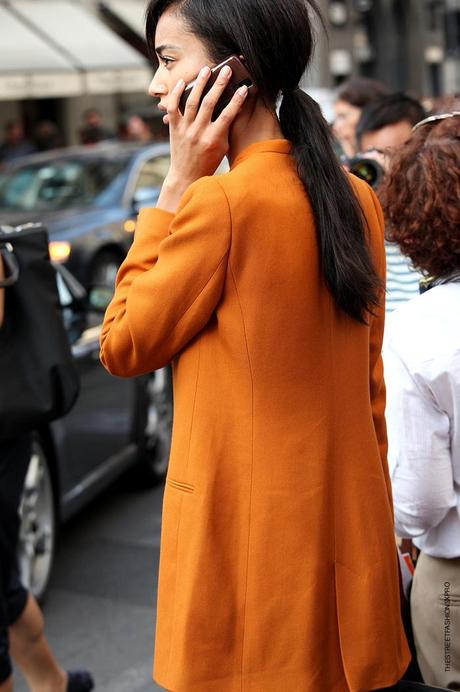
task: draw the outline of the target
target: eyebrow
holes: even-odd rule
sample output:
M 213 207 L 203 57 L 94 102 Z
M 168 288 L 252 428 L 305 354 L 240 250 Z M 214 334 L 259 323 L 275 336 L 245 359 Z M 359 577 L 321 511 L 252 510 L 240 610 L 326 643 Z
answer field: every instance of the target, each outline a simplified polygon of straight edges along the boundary
M 156 47 L 155 50 L 157 54 L 159 54 L 166 50 L 180 50 L 180 47 L 172 44 L 163 44 L 161 45 Z

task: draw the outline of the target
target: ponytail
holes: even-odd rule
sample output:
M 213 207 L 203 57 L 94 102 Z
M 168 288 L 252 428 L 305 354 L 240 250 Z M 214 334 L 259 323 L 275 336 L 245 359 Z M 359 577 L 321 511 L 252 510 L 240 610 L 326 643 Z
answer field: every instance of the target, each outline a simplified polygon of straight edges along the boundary
M 317 104 L 298 88 L 293 91 L 287 87 L 298 84 L 312 59 L 314 43 L 313 14 L 325 26 L 317 0 L 225 0 L 149 0 L 146 24 L 148 44 L 154 56 L 156 27 L 160 17 L 169 7 L 176 7 L 190 32 L 204 43 L 211 59 L 217 64 L 234 54 L 243 55 L 260 97 L 270 109 L 274 106 L 280 89 L 285 92 L 280 111 L 280 123 L 284 136 L 292 143 L 300 177 L 310 198 L 316 224 L 322 272 L 326 283 L 337 304 L 345 313 L 364 324 L 378 305 L 382 284 L 373 266 L 365 226 L 365 219 L 348 178 L 334 154 L 330 132 Z
M 338 306 L 348 315 L 362 323 L 367 323 L 368 314 L 373 312 L 378 305 L 382 283 L 372 263 L 365 225 L 365 219 L 348 177 L 334 153 L 330 131 L 317 103 L 298 87 L 284 94 L 280 109 L 280 123 L 284 136 L 293 143 L 293 151 L 299 174 L 310 200 L 316 224 L 321 266 L 325 281 Z

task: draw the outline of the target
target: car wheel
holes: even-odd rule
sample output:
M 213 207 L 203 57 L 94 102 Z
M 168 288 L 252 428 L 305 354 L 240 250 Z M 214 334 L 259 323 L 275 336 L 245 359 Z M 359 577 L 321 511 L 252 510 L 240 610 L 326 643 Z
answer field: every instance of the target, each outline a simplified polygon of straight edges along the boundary
M 20 508 L 21 522 L 18 558 L 21 577 L 24 586 L 29 589 L 38 600 L 43 600 L 50 578 L 54 559 L 56 540 L 56 518 L 54 493 L 49 464 L 39 440 L 34 440 Z
M 156 484 L 164 478 L 167 472 L 171 442 L 173 411 L 172 375 L 170 367 L 165 367 L 148 376 L 144 386 L 142 411 L 140 416 L 141 424 L 140 457 L 140 464 L 138 468 L 143 485 L 152 486 Z
M 90 286 L 103 286 L 114 290 L 115 284 L 116 276 L 122 261 L 122 256 L 116 253 L 117 252 L 106 250 L 108 251 L 101 251 L 95 258 L 91 274 Z

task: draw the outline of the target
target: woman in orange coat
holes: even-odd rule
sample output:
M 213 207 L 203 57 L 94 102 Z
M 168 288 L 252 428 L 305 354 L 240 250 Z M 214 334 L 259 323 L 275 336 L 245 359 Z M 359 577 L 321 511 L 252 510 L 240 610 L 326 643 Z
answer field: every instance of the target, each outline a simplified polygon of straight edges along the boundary
M 402 676 L 410 660 L 401 620 L 398 563 L 393 530 L 392 497 L 386 460 L 385 397 L 381 352 L 385 274 L 382 213 L 370 187 L 350 177 L 338 166 L 319 107 L 298 86 L 312 53 L 312 30 L 305 0 L 151 0 L 147 18 L 147 37 L 160 63 L 149 91 L 167 112 L 173 159 L 156 208 L 140 212 L 134 243 L 117 277 L 116 292 L 103 324 L 102 361 L 113 374 L 133 377 L 173 362 L 175 416 L 170 464 L 165 488 L 154 675 L 159 684 L 174 692 L 364 692 L 393 685 Z M 241 88 L 216 120 L 211 115 L 230 78 L 225 69 L 200 105 L 210 67 L 202 69 L 182 115 L 178 104 L 186 83 L 195 78 L 202 65 L 217 65 L 232 55 L 242 55 L 256 87 Z M 220 177 L 211 177 L 225 154 L 231 171 Z M 283 95 L 278 119 L 275 106 L 280 93 Z

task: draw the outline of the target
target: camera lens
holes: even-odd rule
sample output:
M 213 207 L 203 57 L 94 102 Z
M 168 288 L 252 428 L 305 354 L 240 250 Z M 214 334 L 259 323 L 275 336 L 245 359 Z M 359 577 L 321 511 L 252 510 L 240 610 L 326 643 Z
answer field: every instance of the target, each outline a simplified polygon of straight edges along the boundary
M 373 160 L 364 158 L 352 160 L 350 167 L 350 172 L 367 182 L 373 188 L 377 186 L 383 176 L 384 171 L 380 164 Z

